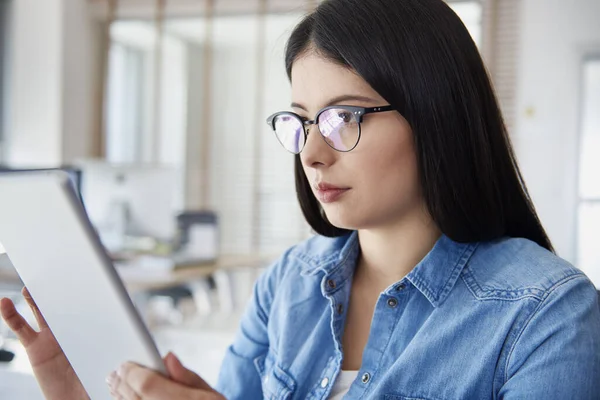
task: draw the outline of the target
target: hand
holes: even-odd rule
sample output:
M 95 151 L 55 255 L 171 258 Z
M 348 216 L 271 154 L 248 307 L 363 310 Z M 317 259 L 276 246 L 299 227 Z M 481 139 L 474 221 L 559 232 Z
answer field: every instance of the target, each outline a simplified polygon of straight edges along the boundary
M 158 373 L 133 363 L 126 363 L 121 366 L 118 371 L 111 373 L 107 380 L 111 394 L 114 400 L 227 400 L 223 396 L 210 387 L 200 376 L 185 368 L 173 353 L 169 353 L 164 359 L 165 366 L 170 376 L 170 379 Z
M 51 400 L 85 399 L 89 398 L 82 385 L 41 313 L 26 288 L 23 288 L 22 293 L 26 301 L 33 312 L 41 332 L 36 332 L 18 312 L 10 299 L 4 298 L 0 300 L 0 313 L 9 328 L 14 332 L 26 351 L 35 376 L 46 399 Z

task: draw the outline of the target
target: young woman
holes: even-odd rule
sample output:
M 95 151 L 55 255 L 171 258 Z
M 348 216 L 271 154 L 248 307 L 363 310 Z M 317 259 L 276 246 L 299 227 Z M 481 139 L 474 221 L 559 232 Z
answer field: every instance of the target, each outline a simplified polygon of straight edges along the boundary
M 267 121 L 286 150 L 296 154 L 295 173 L 298 197 L 307 221 L 319 235 L 290 249 L 259 278 L 234 343 L 228 349 L 215 390 L 169 355 L 165 361 L 172 377 L 171 381 L 129 362 L 107 380 L 115 399 L 338 399 L 345 395 L 349 399 L 600 399 L 600 315 L 595 288 L 584 274 L 556 255 L 532 205 L 516 163 L 492 87 L 476 47 L 460 20 L 442 0 L 326 0 L 294 29 L 286 49 L 286 65 L 292 88 L 292 111 L 277 112 Z M 40 315 L 41 333 L 34 332 L 5 300 L 2 304 L 3 316 L 25 345 L 39 381 L 49 399 L 78 399 L 86 395 Z

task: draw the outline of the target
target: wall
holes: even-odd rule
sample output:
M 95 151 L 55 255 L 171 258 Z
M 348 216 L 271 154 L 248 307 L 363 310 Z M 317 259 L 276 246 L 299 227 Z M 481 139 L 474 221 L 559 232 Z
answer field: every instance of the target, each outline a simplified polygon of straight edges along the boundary
M 10 114 L 8 108 L 8 101 L 10 73 L 9 69 L 10 51 L 10 27 L 12 6 L 13 2 L 9 0 L 0 0 L 0 162 L 2 162 L 4 157 L 4 152 L 3 139 L 6 134 L 8 126 L 8 115 Z
M 575 262 L 575 243 L 577 188 L 579 106 L 581 94 L 581 63 L 584 55 L 593 51 L 600 53 L 600 0 L 523 0 L 519 57 L 516 127 L 512 134 L 522 171 L 541 218 L 559 254 L 570 261 Z
M 13 17 L 12 74 L 11 107 L 12 117 L 9 136 L 7 140 L 7 161 L 13 164 L 29 164 L 34 165 L 59 163 L 61 156 L 61 100 L 62 36 L 61 32 L 62 14 L 62 0 L 49 0 L 41 2 L 37 0 L 19 0 L 14 3 Z
M 13 13 L 11 68 L 11 121 L 6 153 L 8 163 L 18 166 L 41 166 L 61 164 L 92 153 L 93 124 L 95 116 L 95 104 L 99 68 L 98 41 L 101 37 L 100 24 L 92 20 L 87 10 L 87 3 L 80 0 L 17 0 L 14 5 Z

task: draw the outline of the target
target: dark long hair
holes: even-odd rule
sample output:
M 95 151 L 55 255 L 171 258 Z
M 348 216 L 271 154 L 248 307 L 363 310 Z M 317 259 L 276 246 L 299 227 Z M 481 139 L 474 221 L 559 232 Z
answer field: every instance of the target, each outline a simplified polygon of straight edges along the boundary
M 553 252 L 553 247 L 537 215 L 518 167 L 491 83 L 477 48 L 459 17 L 441 0 L 325 0 L 296 26 L 287 44 L 285 60 L 289 79 L 294 61 L 310 49 L 329 60 L 355 71 L 404 116 L 412 128 L 416 152 L 419 178 L 428 211 L 441 231 L 454 241 L 465 242 L 491 240 L 506 236 L 527 238 Z M 298 156 L 295 157 L 295 173 L 297 194 L 305 219 L 318 234 L 332 237 L 344 235 L 349 231 L 333 226 L 328 222 L 312 192 Z

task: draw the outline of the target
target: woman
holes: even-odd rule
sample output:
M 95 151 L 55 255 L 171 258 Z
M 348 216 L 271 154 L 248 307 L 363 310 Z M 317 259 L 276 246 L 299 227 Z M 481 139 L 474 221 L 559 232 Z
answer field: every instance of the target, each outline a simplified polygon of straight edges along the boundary
M 299 200 L 306 219 L 319 235 L 289 250 L 259 278 L 234 343 L 228 349 L 215 390 L 169 355 L 165 360 L 171 380 L 128 362 L 107 380 L 115 399 L 337 399 L 341 398 L 408 399 L 591 399 L 600 397 L 600 316 L 595 288 L 584 274 L 556 256 L 532 205 L 516 163 L 492 88 L 475 45 L 457 16 L 440 0 L 326 0 L 294 29 L 286 49 L 286 66 L 292 87 L 292 112 L 278 112 L 267 120 L 283 147 L 296 155 L 295 176 Z M 25 345 L 39 381 L 48 399 L 84 398 L 84 392 L 47 327 L 37 334 L 24 322 L 8 301 L 2 302 L 3 316 Z

